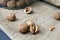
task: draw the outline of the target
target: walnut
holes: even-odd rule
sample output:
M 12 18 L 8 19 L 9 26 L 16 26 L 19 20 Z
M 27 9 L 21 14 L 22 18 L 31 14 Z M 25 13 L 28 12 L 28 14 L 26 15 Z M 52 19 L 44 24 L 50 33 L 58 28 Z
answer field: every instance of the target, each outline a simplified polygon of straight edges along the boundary
M 16 18 L 15 14 L 11 13 L 7 15 L 7 19 L 10 21 L 15 21 L 16 19 Z
M 55 19 L 60 20 L 60 13 L 55 13 L 54 16 Z
M 29 26 L 25 23 L 21 24 L 19 24 L 18 29 L 19 32 L 23 33 L 27 33 L 29 28 Z
M 17 7 L 22 7 L 24 5 L 24 1 L 17 1 L 16 4 Z
M 15 1 L 9 1 L 8 0 L 7 5 L 9 8 L 14 8 L 16 6 Z

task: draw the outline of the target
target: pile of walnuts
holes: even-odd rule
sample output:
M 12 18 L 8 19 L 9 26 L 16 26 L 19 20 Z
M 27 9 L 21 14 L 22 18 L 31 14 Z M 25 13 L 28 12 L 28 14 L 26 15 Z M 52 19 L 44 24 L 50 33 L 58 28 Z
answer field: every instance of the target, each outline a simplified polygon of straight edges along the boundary
M 25 5 L 29 5 L 30 4 L 30 0 L 0 0 L 0 5 L 10 7 L 8 8 L 20 7 L 24 6 Z

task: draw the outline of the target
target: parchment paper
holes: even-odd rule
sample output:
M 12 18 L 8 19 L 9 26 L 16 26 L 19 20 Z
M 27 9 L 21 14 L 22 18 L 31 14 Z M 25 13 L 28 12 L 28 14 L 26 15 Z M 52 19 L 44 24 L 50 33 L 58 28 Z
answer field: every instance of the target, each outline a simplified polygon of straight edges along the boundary
M 41 2 L 37 2 L 32 5 L 31 6 L 33 9 L 33 13 L 32 14 L 28 14 L 24 13 L 24 9 L 14 10 L 10 10 L 2 8 L 0 8 L 0 22 L 1 26 L 0 24 L 0 29 L 4 31 L 12 40 L 60 40 L 60 21 L 54 19 L 53 14 L 56 12 L 60 12 L 60 10 L 59 9 L 47 4 Z M 32 33 L 22 34 L 19 32 L 17 30 L 18 25 L 28 20 L 30 20 L 30 19 L 34 20 L 35 24 L 39 26 L 39 28 L 40 32 L 38 34 L 34 35 L 30 34 Z M 16 16 L 17 20 L 13 22 L 9 22 L 6 18 L 6 15 L 12 12 L 15 12 L 16 14 Z M 50 30 L 49 32 L 49 27 L 53 25 L 55 28 L 52 32 Z

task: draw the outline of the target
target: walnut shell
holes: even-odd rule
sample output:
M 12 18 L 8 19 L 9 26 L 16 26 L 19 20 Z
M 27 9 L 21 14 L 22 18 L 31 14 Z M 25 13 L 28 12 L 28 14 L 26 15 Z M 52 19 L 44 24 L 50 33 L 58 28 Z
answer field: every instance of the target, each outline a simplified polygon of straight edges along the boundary
M 19 32 L 24 33 L 28 32 L 29 26 L 25 23 L 21 24 L 19 24 L 18 29 Z
M 54 16 L 55 19 L 60 20 L 60 13 L 55 13 Z
M 7 5 L 9 8 L 14 8 L 16 6 L 15 1 L 9 1 L 8 0 Z
M 25 13 L 30 14 L 32 11 L 32 7 L 26 7 L 24 10 Z
M 15 14 L 11 13 L 7 15 L 7 19 L 10 21 L 15 21 L 16 19 L 16 18 Z
M 34 24 L 34 26 L 30 26 L 30 32 L 33 34 L 38 33 L 39 30 L 37 25 L 36 27 Z

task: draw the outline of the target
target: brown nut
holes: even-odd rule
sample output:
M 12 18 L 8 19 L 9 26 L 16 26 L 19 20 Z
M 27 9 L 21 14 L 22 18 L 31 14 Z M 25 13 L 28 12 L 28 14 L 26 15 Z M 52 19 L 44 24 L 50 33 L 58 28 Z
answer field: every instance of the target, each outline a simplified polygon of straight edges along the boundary
M 7 5 L 9 8 L 14 8 L 16 6 L 15 1 L 9 1 L 8 0 Z
M 32 26 L 36 24 L 32 21 L 34 20 L 29 20 L 26 22 L 28 26 Z
M 54 17 L 56 20 L 60 20 L 60 13 L 56 13 L 55 12 Z
M 37 33 L 39 31 L 38 26 L 30 26 L 30 32 L 33 34 Z
M 30 0 L 24 0 L 25 4 L 29 5 L 30 4 Z
M 17 1 L 16 4 L 17 7 L 22 7 L 24 5 L 24 1 Z
M 26 7 L 24 10 L 25 13 L 30 14 L 32 12 L 32 8 L 30 7 Z
M 11 13 L 7 15 L 7 19 L 10 21 L 15 21 L 16 19 L 16 18 L 15 14 Z
M 10 0 L 13 1 L 19 1 L 17 0 Z
M 23 33 L 27 33 L 29 28 L 29 26 L 25 23 L 24 23 L 20 25 L 19 23 L 18 30 L 19 32 Z
M 7 6 L 7 0 L 0 0 L 0 4 L 4 6 Z

